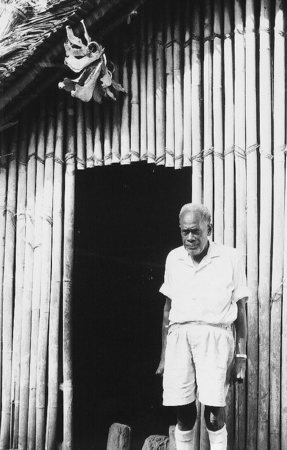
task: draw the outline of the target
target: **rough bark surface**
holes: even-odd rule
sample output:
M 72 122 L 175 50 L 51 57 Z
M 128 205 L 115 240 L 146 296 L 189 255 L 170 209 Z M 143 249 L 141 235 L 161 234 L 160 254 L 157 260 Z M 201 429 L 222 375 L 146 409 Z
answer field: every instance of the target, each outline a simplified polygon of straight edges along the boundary
M 107 446 L 107 450 L 129 450 L 130 448 L 131 429 L 129 426 L 117 423 L 113 423 L 115 424 L 112 424 L 109 430 Z
M 168 437 L 164 436 L 155 435 L 151 435 L 145 440 L 144 445 L 142 448 L 142 450 L 168 450 L 169 446 L 168 447 L 169 441 Z

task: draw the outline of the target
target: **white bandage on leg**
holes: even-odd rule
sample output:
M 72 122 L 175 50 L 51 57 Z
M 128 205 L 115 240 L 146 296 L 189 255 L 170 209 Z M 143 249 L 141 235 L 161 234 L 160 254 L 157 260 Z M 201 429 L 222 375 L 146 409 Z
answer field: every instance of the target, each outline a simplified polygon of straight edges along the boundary
M 210 443 L 210 450 L 226 450 L 227 448 L 227 432 L 226 425 L 224 425 L 220 430 L 216 431 L 212 431 L 208 429 L 207 429 L 209 437 Z
M 193 430 L 191 430 L 183 431 L 178 428 L 178 425 L 176 425 L 175 430 L 175 436 L 176 446 L 177 450 L 192 450 L 192 442 Z

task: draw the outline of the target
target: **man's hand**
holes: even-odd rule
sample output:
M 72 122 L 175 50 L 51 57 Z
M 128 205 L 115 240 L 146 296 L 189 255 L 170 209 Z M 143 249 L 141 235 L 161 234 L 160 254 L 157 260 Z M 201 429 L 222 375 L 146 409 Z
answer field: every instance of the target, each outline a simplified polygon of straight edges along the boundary
M 244 378 L 245 380 L 246 366 L 246 359 L 241 357 L 235 357 L 235 359 L 232 376 L 234 382 L 241 383 L 243 383 Z
M 164 372 L 164 360 L 161 359 L 158 367 L 156 371 L 156 375 L 158 375 L 162 376 Z

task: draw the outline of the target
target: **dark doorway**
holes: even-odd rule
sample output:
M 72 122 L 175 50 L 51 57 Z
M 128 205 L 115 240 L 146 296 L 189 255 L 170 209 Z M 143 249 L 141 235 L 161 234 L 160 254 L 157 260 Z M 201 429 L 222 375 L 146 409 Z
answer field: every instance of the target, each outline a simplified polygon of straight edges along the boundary
M 174 422 L 173 413 L 167 408 L 161 407 L 161 380 L 154 375 L 159 360 L 161 345 L 161 319 L 164 300 L 158 290 L 163 280 L 165 259 L 168 252 L 181 244 L 178 226 L 178 214 L 180 206 L 191 199 L 191 177 L 189 168 L 180 171 L 139 163 L 131 166 L 115 166 L 92 169 L 77 173 L 76 190 L 74 301 L 73 313 L 74 325 L 73 347 L 74 351 L 74 391 L 76 448 L 85 448 L 101 450 L 106 448 L 108 428 L 114 422 L 125 423 L 133 427 L 133 450 L 141 449 L 145 438 L 151 434 L 168 434 L 168 424 Z

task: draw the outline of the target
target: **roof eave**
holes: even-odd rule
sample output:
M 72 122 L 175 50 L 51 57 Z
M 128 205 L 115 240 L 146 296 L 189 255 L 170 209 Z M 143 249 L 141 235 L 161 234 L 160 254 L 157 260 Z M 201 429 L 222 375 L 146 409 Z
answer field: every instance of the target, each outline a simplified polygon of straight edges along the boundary
M 15 81 L 11 87 L 9 87 L 1 97 L 0 104 L 0 111 L 4 111 L 13 101 L 19 95 L 33 82 L 45 67 L 51 66 L 63 50 L 64 37 L 59 42 L 40 57 L 38 61 L 33 63 L 29 68 L 29 73 L 26 73 Z M 88 30 L 92 26 L 93 26 L 108 13 L 120 6 L 122 13 L 105 32 L 105 30 L 101 30 L 96 36 L 103 36 L 109 32 L 115 27 L 125 20 L 126 17 L 136 8 L 137 8 L 147 0 L 108 0 L 104 5 L 100 6 L 95 10 L 89 12 L 89 16 L 85 18 L 85 24 Z M 81 30 L 79 25 L 81 18 L 79 17 L 77 21 L 69 19 L 65 25 L 72 23 L 77 25 L 73 26 L 76 32 Z M 5 123 L 13 118 L 14 112 L 10 110 L 9 114 L 5 114 Z M 60 71 L 58 69 L 53 80 L 59 75 Z M 49 39 L 47 39 L 45 43 L 47 45 Z M 28 104 L 25 101 L 21 104 Z M 20 107 L 16 109 L 19 111 Z

